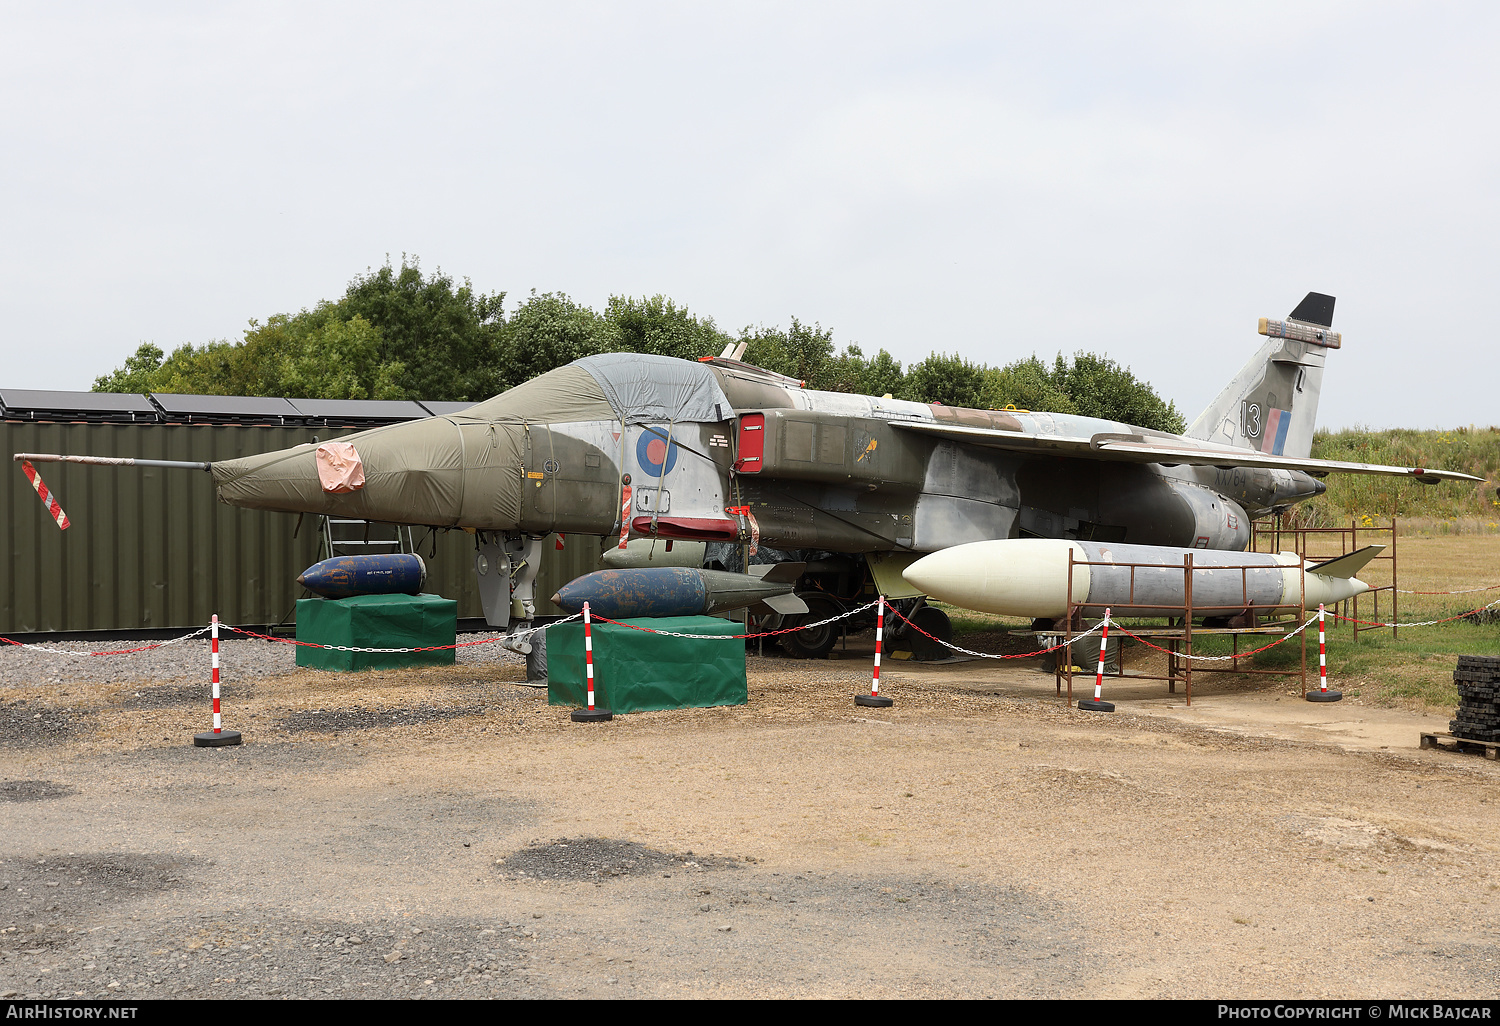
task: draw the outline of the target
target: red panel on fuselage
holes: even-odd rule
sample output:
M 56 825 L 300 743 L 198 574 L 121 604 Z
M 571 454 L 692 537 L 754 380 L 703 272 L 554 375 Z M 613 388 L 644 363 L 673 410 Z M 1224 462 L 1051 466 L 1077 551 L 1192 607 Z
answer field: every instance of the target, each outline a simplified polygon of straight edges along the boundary
M 752 413 L 743 415 L 740 419 L 738 442 L 738 455 L 733 467 L 736 471 L 743 474 L 757 473 L 762 469 L 765 439 L 765 414 Z

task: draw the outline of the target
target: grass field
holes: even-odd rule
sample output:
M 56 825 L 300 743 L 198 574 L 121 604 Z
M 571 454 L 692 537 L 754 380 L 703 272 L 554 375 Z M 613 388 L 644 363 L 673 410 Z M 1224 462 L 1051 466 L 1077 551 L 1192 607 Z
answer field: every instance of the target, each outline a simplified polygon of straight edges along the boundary
M 1361 632 L 1356 642 L 1351 624 L 1329 618 L 1327 647 L 1330 681 L 1348 696 L 1370 704 L 1452 711 L 1458 701 L 1452 675 L 1459 654 L 1500 655 L 1500 616 L 1483 624 L 1460 620 L 1393 631 L 1386 629 Z M 1448 619 L 1500 599 L 1500 534 L 1403 534 L 1396 539 L 1398 584 L 1403 592 L 1454 592 L 1477 588 L 1495 588 L 1466 594 L 1396 594 L 1396 621 L 1403 623 Z M 954 641 L 979 651 L 1008 652 L 1026 651 L 1030 642 L 1005 633 L 1029 627 L 1029 621 L 944 607 L 954 624 Z M 1299 644 L 1291 641 L 1254 657 L 1260 668 L 1294 667 L 1302 655 Z M 1230 652 L 1228 639 L 1205 637 L 1195 640 L 1194 651 L 1207 655 Z M 1385 568 L 1360 576 L 1373 586 L 1390 585 L 1389 563 L 1371 565 Z M 1378 620 L 1368 595 L 1359 602 L 1358 618 L 1369 621 Z M 1389 592 L 1380 595 L 1378 621 L 1392 621 Z M 1309 664 L 1316 679 L 1316 628 L 1310 630 Z M 1280 678 L 1259 678 L 1268 687 L 1285 686 Z
M 1395 509 L 1414 531 L 1433 533 L 1500 533 L 1500 426 L 1472 426 L 1446 430 L 1423 431 L 1398 429 L 1376 432 L 1359 429 L 1316 433 L 1311 451 L 1314 458 L 1399 466 L 1417 466 L 1457 471 L 1483 478 L 1484 484 L 1453 482 L 1430 486 L 1395 478 L 1361 475 L 1331 475 L 1326 494 L 1297 506 L 1290 515 L 1300 527 L 1345 525 L 1351 518 L 1387 519 Z
M 1370 596 L 1337 612 L 1371 621 L 1410 623 L 1448 618 L 1500 600 L 1500 589 L 1462 594 L 1430 594 L 1500 586 L 1500 425 L 1470 426 L 1448 430 L 1318 431 L 1311 450 L 1314 458 L 1461 471 L 1484 479 L 1482 483 L 1446 482 L 1432 487 L 1403 479 L 1352 474 L 1330 475 L 1326 494 L 1295 506 L 1283 523 L 1290 528 L 1360 528 L 1357 544 L 1390 543 L 1388 529 L 1393 513 L 1399 517 L 1396 545 L 1400 593 Z M 1457 621 L 1431 626 L 1361 632 L 1356 642 L 1350 623 L 1331 621 L 1328 637 L 1329 676 L 1350 696 L 1375 705 L 1452 709 L 1458 702 L 1451 676 L 1458 654 L 1500 655 L 1500 615 L 1484 623 Z M 1028 622 L 948 608 L 958 642 L 979 651 L 1014 653 L 1028 650 L 1030 641 L 1007 633 L 1030 626 Z M 1256 657 L 1258 667 L 1295 666 L 1301 656 L 1300 645 L 1290 642 Z M 1377 560 L 1360 577 L 1374 587 L 1392 585 L 1390 562 Z M 1228 653 L 1229 641 L 1204 637 L 1194 645 L 1201 654 Z M 1341 554 L 1345 540 L 1332 536 L 1322 539 L 1331 549 L 1312 544 L 1309 553 Z M 1312 632 L 1311 663 L 1316 669 L 1316 631 Z M 1256 547 L 1266 552 L 1274 547 L 1266 538 Z

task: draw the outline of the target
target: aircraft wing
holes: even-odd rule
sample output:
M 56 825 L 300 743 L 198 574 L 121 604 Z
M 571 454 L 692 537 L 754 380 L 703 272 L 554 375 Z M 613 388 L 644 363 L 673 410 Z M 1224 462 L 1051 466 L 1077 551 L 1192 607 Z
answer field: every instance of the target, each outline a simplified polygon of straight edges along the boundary
M 1478 477 L 1454 471 L 1278 456 L 1238 447 L 1212 446 L 1176 438 L 1151 438 L 1141 435 L 1102 433 L 1086 438 L 1032 433 L 923 421 L 892 421 L 892 426 L 981 446 L 1029 454 L 1172 465 L 1184 464 L 1223 467 L 1258 467 L 1301 471 L 1320 476 L 1329 473 L 1357 473 L 1407 477 L 1430 484 L 1442 480 L 1483 481 Z

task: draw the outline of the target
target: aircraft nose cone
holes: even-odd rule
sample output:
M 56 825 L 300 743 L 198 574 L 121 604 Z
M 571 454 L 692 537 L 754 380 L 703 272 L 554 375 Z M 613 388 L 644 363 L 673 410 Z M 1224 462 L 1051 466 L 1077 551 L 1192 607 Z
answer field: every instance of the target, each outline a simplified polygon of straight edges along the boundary
M 517 430 L 505 425 L 458 423 L 451 418 L 436 417 L 343 436 L 338 441 L 353 444 L 364 469 L 365 484 L 351 491 L 325 492 L 316 457 L 317 444 L 306 444 L 261 455 L 215 462 L 212 471 L 221 502 L 251 508 L 332 515 L 379 522 L 474 527 L 486 530 L 515 529 L 521 514 L 521 486 L 514 469 L 520 462 Z
M 212 475 L 221 501 L 243 507 L 294 512 L 324 512 L 333 505 L 332 498 L 323 493 L 319 482 L 314 454 L 316 445 L 304 444 L 287 449 L 231 460 L 218 461 L 213 464 Z

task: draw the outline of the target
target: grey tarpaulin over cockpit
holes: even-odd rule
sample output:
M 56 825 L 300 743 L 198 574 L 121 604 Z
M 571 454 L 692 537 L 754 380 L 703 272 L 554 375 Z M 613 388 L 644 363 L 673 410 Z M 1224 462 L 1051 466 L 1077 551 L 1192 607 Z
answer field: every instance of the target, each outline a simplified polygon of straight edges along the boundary
M 571 365 L 586 371 L 597 381 L 617 418 L 625 425 L 651 423 L 714 423 L 732 416 L 730 404 L 712 372 L 702 364 L 649 354 L 609 353 L 584 358 Z

